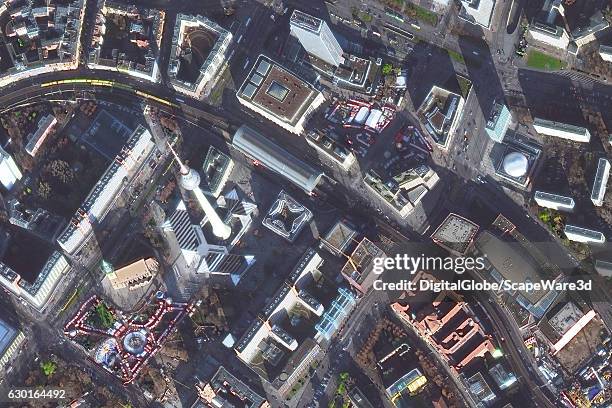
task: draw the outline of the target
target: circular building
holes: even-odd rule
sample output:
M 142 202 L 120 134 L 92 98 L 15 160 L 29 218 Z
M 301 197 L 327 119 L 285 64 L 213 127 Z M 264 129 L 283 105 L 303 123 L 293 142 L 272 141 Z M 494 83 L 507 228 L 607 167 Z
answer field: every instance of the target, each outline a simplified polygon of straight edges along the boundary
M 529 162 L 526 156 L 519 152 L 511 152 L 505 156 L 502 166 L 505 173 L 512 177 L 517 178 L 523 177 L 527 174 L 529 167 Z
M 145 347 L 147 343 L 146 333 L 143 329 L 138 331 L 134 331 L 127 333 L 123 339 L 123 346 L 124 350 L 133 355 L 138 355 L 144 352 Z
M 109 338 L 99 344 L 95 351 L 94 355 L 94 359 L 97 363 L 108 367 L 112 367 L 117 359 L 118 352 L 117 341 L 113 338 Z

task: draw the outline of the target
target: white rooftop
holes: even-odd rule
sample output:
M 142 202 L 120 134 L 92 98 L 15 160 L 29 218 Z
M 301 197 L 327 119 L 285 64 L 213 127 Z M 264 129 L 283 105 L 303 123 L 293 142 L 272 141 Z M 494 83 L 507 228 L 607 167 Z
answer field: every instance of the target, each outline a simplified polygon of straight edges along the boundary
M 503 168 L 506 173 L 511 176 L 518 178 L 523 176 L 527 173 L 529 166 L 528 160 L 526 156 L 518 152 L 512 152 L 507 155 L 504 159 L 503 164 Z

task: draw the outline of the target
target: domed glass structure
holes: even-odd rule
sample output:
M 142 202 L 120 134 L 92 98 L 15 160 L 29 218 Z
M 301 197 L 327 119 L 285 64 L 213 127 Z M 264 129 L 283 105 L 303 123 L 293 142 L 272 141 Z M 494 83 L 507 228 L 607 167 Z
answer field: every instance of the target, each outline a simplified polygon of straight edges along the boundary
M 512 152 L 505 156 L 503 163 L 503 169 L 505 173 L 512 177 L 519 178 L 523 176 L 527 173 L 529 167 L 529 163 L 527 158 L 524 154 L 517 152 Z

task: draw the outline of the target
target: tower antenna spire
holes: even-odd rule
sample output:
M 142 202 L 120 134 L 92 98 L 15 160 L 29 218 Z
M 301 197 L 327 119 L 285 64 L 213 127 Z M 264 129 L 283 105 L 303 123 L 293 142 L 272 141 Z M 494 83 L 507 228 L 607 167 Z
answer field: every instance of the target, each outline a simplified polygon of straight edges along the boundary
M 200 188 L 200 176 L 198 172 L 184 164 L 170 143 L 167 142 L 169 148 L 180 167 L 180 185 L 186 190 L 193 192 L 200 206 L 206 215 L 208 220 L 211 225 L 213 234 L 218 237 L 224 240 L 228 239 L 231 235 L 231 227 L 225 224 Z
M 177 153 L 174 149 L 172 145 L 168 140 L 166 143 L 178 164 L 179 164 L 180 170 L 181 175 L 186 175 L 188 174 L 190 169 L 183 162 Z

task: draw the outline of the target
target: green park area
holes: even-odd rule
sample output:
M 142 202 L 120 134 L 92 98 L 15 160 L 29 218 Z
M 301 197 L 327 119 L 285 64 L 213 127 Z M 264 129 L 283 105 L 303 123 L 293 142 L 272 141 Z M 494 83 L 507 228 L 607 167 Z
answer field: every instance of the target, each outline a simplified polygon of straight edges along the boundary
M 395 18 L 403 19 L 402 14 L 427 24 L 435 27 L 438 22 L 438 15 L 435 13 L 427 9 L 411 3 L 405 0 L 380 0 L 383 4 L 390 7 L 399 16 Z
M 457 62 L 461 64 L 465 64 L 466 63 L 464 58 L 460 53 L 453 50 L 447 49 L 448 54 L 450 57 L 452 59 Z
M 547 208 L 542 208 L 539 213 L 538 217 L 556 236 L 560 238 L 564 238 L 563 231 L 566 221 L 565 216 L 555 210 Z
M 562 61 L 556 58 L 538 51 L 533 50 L 529 52 L 527 60 L 527 65 L 533 68 L 545 70 L 558 70 L 563 68 L 567 65 Z
M 406 3 L 406 13 L 407 15 L 425 23 L 435 27 L 438 22 L 438 15 L 424 8 L 410 3 Z

